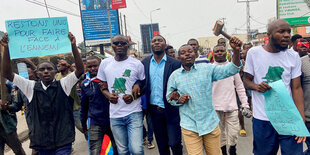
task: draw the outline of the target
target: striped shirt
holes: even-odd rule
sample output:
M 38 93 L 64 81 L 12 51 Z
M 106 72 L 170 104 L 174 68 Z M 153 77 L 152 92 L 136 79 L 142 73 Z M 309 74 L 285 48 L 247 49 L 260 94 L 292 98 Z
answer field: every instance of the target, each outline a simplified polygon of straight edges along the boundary
M 195 64 L 192 66 L 190 71 L 187 71 L 182 67 L 174 71 L 171 75 L 168 82 L 166 98 L 168 99 L 170 95 L 173 91 L 177 90 L 180 95 L 181 96 L 185 94 L 189 95 L 190 97 L 189 101 L 183 105 L 177 103 L 177 101 L 167 101 L 172 105 L 176 106 L 180 106 L 179 111 L 181 120 L 180 124 L 182 128 L 195 132 L 199 134 L 199 136 L 207 134 L 213 131 L 217 127 L 219 120 L 217 115 L 213 107 L 212 100 L 212 84 L 213 82 L 233 75 L 239 72 L 240 68 L 233 64 L 232 62 L 227 65 L 218 65 L 208 64 L 202 63 L 204 64 Z

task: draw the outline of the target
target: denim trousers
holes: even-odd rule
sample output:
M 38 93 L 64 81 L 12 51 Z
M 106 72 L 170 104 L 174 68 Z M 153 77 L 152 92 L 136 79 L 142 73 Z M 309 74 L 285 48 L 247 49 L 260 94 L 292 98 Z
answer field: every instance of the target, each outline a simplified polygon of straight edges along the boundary
M 129 154 L 136 155 L 144 155 L 143 138 L 143 113 L 141 112 L 136 112 L 128 115 L 124 117 L 118 118 L 110 118 L 110 123 L 112 132 L 117 146 L 118 152 L 119 155 L 131 155 Z
M 143 111 L 143 116 L 144 114 L 143 118 L 145 115 L 147 126 L 147 131 L 146 128 L 143 124 L 143 135 L 144 139 L 146 136 L 148 140 L 148 142 L 152 142 L 153 140 L 153 128 L 152 124 L 151 117 L 150 113 L 146 111 Z
M 75 126 L 82 134 L 83 132 L 83 131 L 80 119 L 80 109 L 76 110 L 74 110 L 73 113 L 74 118 Z
M 297 143 L 297 140 L 295 140 L 295 136 L 293 136 L 279 135 L 278 133 L 273 127 L 269 121 L 258 120 L 258 119 L 253 118 L 252 122 L 253 130 L 253 151 L 254 155 L 276 155 L 278 151 L 280 145 L 282 155 L 302 155 L 303 153 L 303 143 Z
M 112 132 L 110 128 L 110 124 L 109 124 L 105 126 L 91 125 L 88 132 L 89 134 L 89 142 L 91 155 L 100 155 L 102 143 L 103 139 L 105 134 L 109 136 L 112 144 L 113 151 L 113 155 L 117 155 L 117 149 Z
M 307 150 L 304 151 L 304 154 L 306 155 L 310 155 L 310 148 L 309 150 L 310 146 L 310 137 L 307 137 L 306 140 L 306 142 L 305 142 L 307 146 Z M 307 122 L 306 120 L 306 126 L 309 132 L 310 132 L 310 122 Z
M 36 150 L 38 153 L 38 155 L 70 155 L 72 150 L 72 145 L 71 143 L 69 144 L 54 150 Z

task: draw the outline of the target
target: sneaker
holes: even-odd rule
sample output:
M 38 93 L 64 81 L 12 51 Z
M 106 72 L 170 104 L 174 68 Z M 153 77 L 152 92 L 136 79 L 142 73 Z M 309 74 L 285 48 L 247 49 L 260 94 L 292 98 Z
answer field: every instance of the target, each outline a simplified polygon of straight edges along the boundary
M 147 137 L 146 136 L 143 140 L 143 145 L 147 145 L 148 143 Z
M 240 136 L 245 137 L 247 136 L 247 134 L 245 130 L 243 129 L 241 130 L 240 131 Z
M 151 149 L 155 148 L 155 145 L 151 142 L 149 142 L 147 145 L 148 150 L 149 149 Z

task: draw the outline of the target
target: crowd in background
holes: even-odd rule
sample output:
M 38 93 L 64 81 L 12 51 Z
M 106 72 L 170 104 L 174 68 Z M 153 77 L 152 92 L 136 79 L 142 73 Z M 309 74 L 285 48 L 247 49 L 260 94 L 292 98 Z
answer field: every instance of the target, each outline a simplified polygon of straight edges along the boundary
M 263 93 L 272 89 L 267 83 L 279 80 L 283 81 L 308 129 L 310 129 L 310 72 L 309 43 L 308 39 L 298 35 L 291 36 L 291 27 L 285 20 L 276 20 L 268 25 L 268 33 L 269 41 L 266 45 L 254 46 L 250 43 L 242 43 L 236 36 L 229 39 L 221 38 L 211 52 L 199 52 L 199 42 L 195 39 L 190 39 L 177 50 L 168 44 L 163 36 L 157 35 L 152 38 L 151 45 L 153 54 L 141 60 L 135 58 L 128 55 L 129 43 L 127 36 L 117 35 L 112 39 L 113 57 L 102 59 L 96 56 L 88 56 L 83 62 L 77 49 L 75 37 L 71 33 L 67 34 L 71 42 L 74 64 L 70 64 L 64 59 L 60 59 L 56 65 L 48 61 L 41 62 L 36 66 L 28 59 L 21 59 L 17 62 L 27 63 L 28 71 L 28 79 L 13 72 L 10 62 L 8 43 L 9 39 L 6 34 L 0 42 L 5 50 L 3 56 L 3 71 L 8 91 L 7 103 L 1 103 L 0 120 L 0 154 L 4 153 L 4 143 L 12 148 L 15 154 L 21 155 L 25 154 L 16 132 L 17 121 L 15 113 L 24 109 L 29 130 L 30 146 L 34 154 L 51 155 L 70 154 L 75 137 L 75 127 L 84 134 L 89 143 L 90 154 L 95 155 L 103 154 L 138 155 L 144 154 L 144 145 L 149 149 L 155 148 L 154 140 L 160 155 L 183 155 L 183 138 L 187 152 L 191 155 L 201 155 L 205 153 L 212 155 L 227 154 L 233 155 L 237 153 L 238 136 L 247 136 L 243 117 L 252 118 L 253 134 L 253 153 L 258 155 L 277 154 L 280 145 L 282 154 L 310 154 L 309 150 L 303 151 L 302 141 L 310 146 L 310 140 L 305 137 L 297 137 L 293 135 L 279 135 L 273 127 L 265 113 Z M 273 79 L 266 79 L 266 75 L 272 67 L 279 67 L 273 73 Z M 106 140 L 114 149 L 102 148 Z M 145 117 L 146 123 L 142 123 Z

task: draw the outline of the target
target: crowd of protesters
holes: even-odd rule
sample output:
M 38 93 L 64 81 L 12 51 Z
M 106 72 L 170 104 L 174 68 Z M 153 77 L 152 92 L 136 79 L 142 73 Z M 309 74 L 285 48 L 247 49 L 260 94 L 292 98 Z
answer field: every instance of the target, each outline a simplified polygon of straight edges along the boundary
M 149 149 L 153 149 L 155 140 L 159 155 L 182 155 L 184 146 L 189 155 L 216 155 L 237 154 L 238 136 L 248 136 L 244 124 L 244 117 L 251 118 L 253 113 L 253 154 L 258 155 L 276 155 L 280 147 L 282 155 L 289 155 L 310 154 L 309 150 L 303 151 L 303 141 L 310 147 L 310 140 L 305 137 L 297 137 L 293 135 L 280 135 L 271 124 L 266 114 L 264 107 L 265 103 L 263 93 L 273 88 L 268 85 L 269 81 L 264 78 L 270 66 L 276 66 L 282 69 L 281 73 L 275 70 L 274 77 L 283 81 L 308 129 L 310 131 L 310 74 L 309 41 L 298 34 L 291 37 L 291 27 L 285 20 L 275 20 L 268 25 L 268 43 L 264 45 L 254 46 L 250 43 L 244 43 L 234 36 L 228 40 L 232 50 L 228 50 L 226 39 L 220 38 L 217 44 L 210 53 L 199 53 L 199 42 L 195 39 L 190 39 L 176 51 L 161 34 L 154 36 L 151 41 L 152 55 L 145 58 L 141 61 L 128 55 L 130 44 L 126 36 L 118 35 L 112 39 L 112 46 L 115 56 L 101 60 L 98 56 L 88 56 L 83 63 L 77 48 L 75 37 L 69 32 L 68 37 L 71 42 L 74 64 L 70 65 L 66 60 L 60 59 L 56 65 L 48 61 L 41 62 L 36 66 L 28 59 L 18 60 L 27 64 L 29 80 L 12 71 L 8 44 L 9 38 L 6 34 L 2 39 L 0 44 L 4 47 L 2 69 L 8 91 L 7 103 L 1 103 L 0 118 L 0 154 L 4 154 L 4 144 L 8 145 L 17 155 L 25 154 L 16 132 L 17 120 L 14 114 L 25 107 L 25 114 L 29 132 L 30 146 L 33 150 L 32 154 L 45 155 L 70 155 L 73 149 L 72 145 L 75 140 L 75 127 L 84 135 L 89 144 L 89 154 L 94 155 L 108 154 L 121 155 L 144 155 L 144 144 Z M 107 136 L 110 143 L 110 149 L 104 149 L 103 144 Z M 146 123 L 142 122 L 146 117 Z

